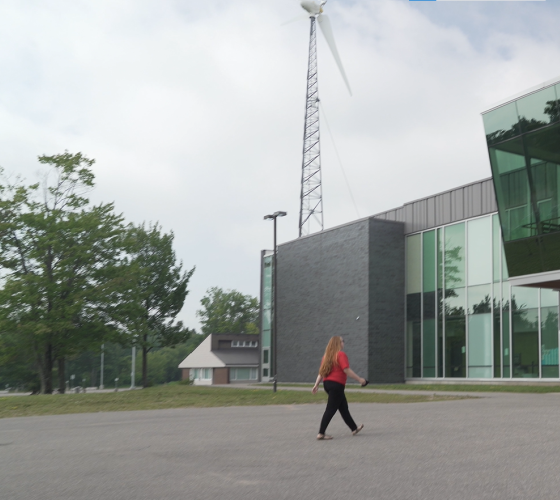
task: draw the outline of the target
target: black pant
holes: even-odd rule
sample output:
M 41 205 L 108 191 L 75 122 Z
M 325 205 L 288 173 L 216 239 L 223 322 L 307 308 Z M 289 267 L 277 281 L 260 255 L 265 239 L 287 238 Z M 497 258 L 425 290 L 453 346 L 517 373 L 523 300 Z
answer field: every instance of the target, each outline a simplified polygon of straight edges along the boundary
M 324 382 L 324 388 L 328 395 L 328 401 L 320 426 L 319 434 L 325 434 L 326 429 L 338 409 L 344 421 L 353 432 L 357 427 L 349 412 L 348 405 L 344 392 L 345 386 L 337 382 L 328 380 Z

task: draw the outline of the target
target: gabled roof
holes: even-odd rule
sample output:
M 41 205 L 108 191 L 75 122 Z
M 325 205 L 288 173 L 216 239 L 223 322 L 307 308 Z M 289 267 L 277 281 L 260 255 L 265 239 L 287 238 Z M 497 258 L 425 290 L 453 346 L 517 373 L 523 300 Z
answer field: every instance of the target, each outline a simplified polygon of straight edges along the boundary
M 209 335 L 192 353 L 179 364 L 179 368 L 219 368 L 227 365 L 211 351 L 211 336 Z
M 179 364 L 179 368 L 216 368 L 241 366 L 248 367 L 258 367 L 259 363 L 259 351 L 255 348 L 244 348 L 222 349 L 211 350 L 212 344 L 212 337 L 210 334 L 196 349 Z

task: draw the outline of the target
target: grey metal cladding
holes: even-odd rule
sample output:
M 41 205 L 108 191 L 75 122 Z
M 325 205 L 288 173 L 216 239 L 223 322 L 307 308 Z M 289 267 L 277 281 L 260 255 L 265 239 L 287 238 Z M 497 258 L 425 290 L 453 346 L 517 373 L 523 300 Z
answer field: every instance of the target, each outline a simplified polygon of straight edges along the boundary
M 373 218 L 370 221 L 369 248 L 369 310 L 368 377 L 371 382 L 378 383 L 399 383 L 404 382 L 404 324 L 405 320 L 404 287 L 405 274 L 404 269 L 405 251 L 404 224 L 393 222 L 377 220 Z
M 280 245 L 278 255 L 278 281 L 277 286 L 278 334 L 277 341 L 278 379 L 283 382 L 311 382 L 315 380 L 323 353 L 329 338 L 334 335 L 344 335 L 347 350 L 353 370 L 367 374 L 368 316 L 368 249 L 369 219 L 362 220 L 318 233 Z
M 386 214 L 395 212 L 397 217 L 393 220 L 405 223 L 405 233 L 408 234 L 482 215 L 497 212 L 497 207 L 492 179 L 488 178 L 422 199 L 408 203 L 401 207 L 372 216 L 378 219 L 387 219 Z

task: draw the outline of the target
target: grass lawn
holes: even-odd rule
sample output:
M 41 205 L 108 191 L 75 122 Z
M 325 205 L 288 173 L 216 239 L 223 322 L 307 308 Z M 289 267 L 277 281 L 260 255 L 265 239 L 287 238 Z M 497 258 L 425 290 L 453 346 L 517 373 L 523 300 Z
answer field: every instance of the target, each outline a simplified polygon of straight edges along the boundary
M 176 384 L 149 388 L 140 390 L 103 393 L 25 396 L 8 396 L 0 397 L 0 418 L 26 416 L 119 411 L 162 409 L 169 408 L 280 405 L 326 403 L 326 396 L 323 391 L 314 396 L 311 392 L 282 390 L 274 393 L 268 388 L 242 389 L 192 386 Z M 368 393 L 347 393 L 347 399 L 353 403 L 365 402 L 372 403 L 408 403 L 462 399 L 457 397 Z
M 491 385 L 443 384 L 395 384 L 385 385 L 369 385 L 362 389 L 389 390 L 445 392 L 498 392 L 521 393 L 555 393 L 560 392 L 560 384 L 547 386 L 543 385 L 512 385 L 508 384 L 500 385 Z M 278 387 L 307 387 L 312 388 L 313 384 L 278 384 Z M 359 389 L 360 387 L 356 384 L 348 384 L 346 389 Z M 273 384 L 262 384 L 268 386 Z

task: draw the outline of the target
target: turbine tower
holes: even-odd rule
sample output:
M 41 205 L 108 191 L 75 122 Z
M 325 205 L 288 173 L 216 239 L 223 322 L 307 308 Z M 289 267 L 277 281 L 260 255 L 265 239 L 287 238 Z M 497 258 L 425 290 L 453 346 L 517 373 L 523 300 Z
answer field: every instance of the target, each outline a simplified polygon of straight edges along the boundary
M 329 18 L 323 12 L 323 7 L 326 3 L 326 0 L 318 2 L 311 0 L 302 0 L 301 7 L 309 13 L 310 21 L 310 34 L 305 115 L 300 203 L 299 236 L 311 234 L 316 231 L 323 231 L 323 209 L 321 175 L 319 109 L 316 34 L 316 24 L 318 23 L 331 51 L 350 94 L 351 90 L 336 47 Z

